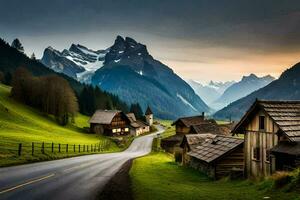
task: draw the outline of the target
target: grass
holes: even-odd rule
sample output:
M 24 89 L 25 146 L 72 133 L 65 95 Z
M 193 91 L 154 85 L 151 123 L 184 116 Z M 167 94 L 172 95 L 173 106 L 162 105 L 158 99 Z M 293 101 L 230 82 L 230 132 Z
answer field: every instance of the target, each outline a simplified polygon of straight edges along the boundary
M 227 180 L 213 181 L 209 179 L 198 171 L 180 166 L 174 162 L 173 157 L 167 154 L 159 152 L 160 153 L 153 153 L 147 156 L 134 160 L 130 173 L 134 198 L 137 200 L 158 200 L 162 199 L 185 200 L 204 200 L 254 200 L 267 198 L 277 200 L 283 200 L 287 199 L 292 200 L 300 199 L 299 194 L 289 192 L 285 192 L 281 190 L 270 190 L 262 187 L 255 183 L 248 181 L 231 181 Z
M 39 149 L 32 157 L 31 152 L 31 146 L 32 142 L 36 142 L 36 148 L 40 148 L 42 142 L 49 143 L 74 144 L 78 145 L 87 144 L 85 145 L 97 144 L 105 142 L 111 144 L 107 151 L 116 151 L 120 150 L 115 143 L 109 142 L 111 140 L 105 137 L 93 134 L 86 134 L 84 127 L 88 127 L 88 117 L 80 114 L 76 115 L 75 122 L 64 127 L 57 124 L 53 117 L 44 114 L 35 109 L 15 101 L 9 97 L 11 87 L 0 84 L 0 166 L 4 166 L 30 162 L 36 161 L 53 159 L 77 155 L 80 153 L 68 153 L 64 152 L 55 154 L 49 153 L 49 149 L 46 150 L 46 154 L 42 154 Z M 16 150 L 18 143 L 22 143 L 23 147 L 24 153 L 21 157 L 16 156 Z M 70 151 L 72 151 L 73 147 L 69 145 Z M 45 144 L 48 149 L 50 144 Z M 62 146 L 62 149 L 66 150 L 65 146 Z
M 163 127 L 164 125 L 165 130 L 161 135 L 162 140 L 164 138 L 166 138 L 170 136 L 175 135 L 176 131 L 175 133 L 175 126 L 170 125 L 174 122 L 170 120 L 157 120 L 157 122 L 161 124 Z

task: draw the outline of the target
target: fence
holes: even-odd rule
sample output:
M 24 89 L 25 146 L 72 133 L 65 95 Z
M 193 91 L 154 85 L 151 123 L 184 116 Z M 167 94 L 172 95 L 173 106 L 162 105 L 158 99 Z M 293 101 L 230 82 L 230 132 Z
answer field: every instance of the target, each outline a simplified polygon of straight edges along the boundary
M 103 140 L 98 143 L 90 144 L 73 144 L 51 143 L 41 142 L 23 143 L 11 142 L 7 142 L 0 144 L 0 154 L 4 155 L 2 157 L 6 157 L 5 155 L 8 155 L 19 157 L 30 154 L 33 156 L 37 156 L 43 154 L 47 155 L 56 154 L 79 154 L 103 152 L 104 151 L 109 150 L 109 149 L 111 145 L 111 141 L 109 140 Z

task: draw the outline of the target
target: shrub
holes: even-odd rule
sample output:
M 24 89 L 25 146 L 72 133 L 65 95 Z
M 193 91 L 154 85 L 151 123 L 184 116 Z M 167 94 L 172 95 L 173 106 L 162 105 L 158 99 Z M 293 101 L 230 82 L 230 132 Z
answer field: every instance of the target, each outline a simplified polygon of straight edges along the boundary
M 276 189 L 281 188 L 289 184 L 290 183 L 291 183 L 293 177 L 290 173 L 282 171 L 283 172 L 276 172 L 276 173 L 272 175 L 271 179 L 275 180 L 274 181 L 274 183 L 273 187 Z

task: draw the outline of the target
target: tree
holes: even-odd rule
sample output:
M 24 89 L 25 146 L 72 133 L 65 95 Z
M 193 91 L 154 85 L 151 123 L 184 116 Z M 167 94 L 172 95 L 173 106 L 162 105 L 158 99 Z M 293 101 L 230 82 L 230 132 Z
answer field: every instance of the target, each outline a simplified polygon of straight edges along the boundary
M 5 77 L 3 72 L 1 70 L 0 73 L 0 83 L 3 83 L 5 81 Z
M 7 85 L 11 85 L 12 79 L 12 74 L 10 72 L 6 72 L 8 73 L 5 73 L 4 78 L 4 82 L 3 83 Z
M 33 52 L 30 58 L 33 60 L 36 60 L 36 57 L 34 53 Z
M 135 103 L 133 104 L 132 104 L 130 108 L 130 112 L 134 113 L 137 119 L 143 120 L 144 119 L 143 112 L 139 104 L 140 103 Z
M 15 39 L 14 39 L 11 45 L 11 47 L 12 47 L 23 53 L 24 53 L 24 48 L 18 38 L 17 38 Z

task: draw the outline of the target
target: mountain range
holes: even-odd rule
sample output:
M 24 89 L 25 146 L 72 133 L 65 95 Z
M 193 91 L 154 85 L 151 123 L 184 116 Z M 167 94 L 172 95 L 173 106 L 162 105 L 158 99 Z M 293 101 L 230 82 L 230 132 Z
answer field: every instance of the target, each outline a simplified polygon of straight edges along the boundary
M 202 112 L 210 112 L 211 110 L 198 95 L 196 95 L 193 89 L 167 66 L 152 57 L 149 53 L 145 45 L 137 42 L 133 39 L 129 37 L 124 38 L 118 35 L 112 46 L 104 50 L 92 50 L 78 44 L 72 44 L 71 47 L 60 52 L 51 47 L 45 49 L 41 62 L 53 70 L 60 72 L 80 81 L 97 86 L 106 91 L 115 94 L 124 101 L 129 104 L 138 102 L 144 110 L 149 105 L 157 116 L 155 117 L 173 119 L 181 116 L 196 115 Z
M 241 80 L 237 82 L 233 81 L 223 82 L 225 83 L 219 82 L 211 82 L 207 85 L 203 85 L 195 81 L 188 81 L 188 82 L 199 96 L 201 96 L 208 105 L 212 108 L 216 110 L 222 109 L 222 108 L 235 101 L 267 85 L 272 82 L 275 78 L 269 75 L 261 77 L 259 77 L 254 74 L 250 74 L 249 76 L 243 76 Z
M 266 100 L 300 100 L 300 63 L 297 64 L 288 69 L 284 72 L 281 75 L 278 79 L 273 81 L 269 84 L 261 89 L 257 90 L 246 96 L 230 104 L 226 107 L 219 111 L 214 114 L 214 117 L 220 119 L 225 119 L 230 117 L 233 119 L 240 119 L 242 116 L 255 100 L 256 98 Z

